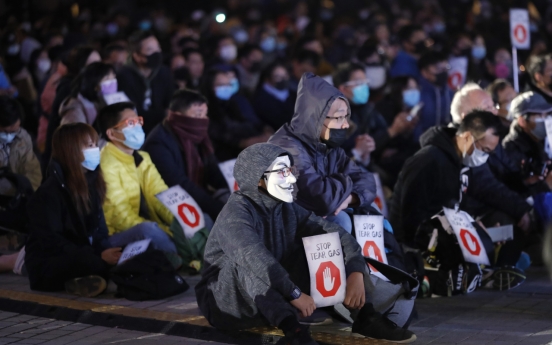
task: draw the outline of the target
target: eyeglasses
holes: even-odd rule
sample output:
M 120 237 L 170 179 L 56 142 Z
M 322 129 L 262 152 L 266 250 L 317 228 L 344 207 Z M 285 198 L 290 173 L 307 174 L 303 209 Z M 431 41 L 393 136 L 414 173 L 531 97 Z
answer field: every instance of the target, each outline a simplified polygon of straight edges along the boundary
M 290 174 L 296 175 L 296 170 L 295 166 L 291 166 L 293 167 L 285 167 L 280 169 L 268 171 L 265 171 L 265 173 L 281 173 L 283 177 L 287 177 L 291 175 Z
M 144 120 L 143 122 L 143 117 L 139 116 L 137 117 L 129 118 L 125 120 L 122 121 L 113 127 L 113 128 L 126 127 L 133 127 L 137 125 L 143 126 Z
M 346 121 L 347 123 L 351 115 L 349 114 L 345 116 L 335 117 L 333 117 L 327 116 L 326 119 L 335 120 L 337 125 L 343 125 Z
M 344 83 L 345 86 L 353 86 L 351 87 L 362 85 L 367 85 L 369 84 L 369 80 L 367 79 L 363 79 L 365 80 L 355 80 Z

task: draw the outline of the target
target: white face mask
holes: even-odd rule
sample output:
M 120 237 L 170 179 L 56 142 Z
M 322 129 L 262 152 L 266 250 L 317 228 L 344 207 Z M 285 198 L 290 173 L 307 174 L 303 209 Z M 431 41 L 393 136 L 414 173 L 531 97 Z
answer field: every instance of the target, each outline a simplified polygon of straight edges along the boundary
M 236 59 L 237 55 L 237 47 L 234 45 L 226 45 L 220 48 L 220 58 L 226 62 L 230 62 Z
M 473 147 L 474 145 L 474 150 L 471 155 L 467 155 L 467 149 L 464 150 L 463 155 L 463 164 L 468 167 L 477 167 L 482 165 L 485 164 L 489 156 L 489 154 L 483 151 L 478 149 L 475 145 L 475 139 L 474 137 Z
M 384 86 L 386 82 L 386 70 L 384 66 L 369 66 L 365 68 L 365 72 L 368 80 L 370 88 L 374 89 L 378 89 Z
M 275 198 L 283 201 L 287 203 L 293 203 L 293 185 L 296 181 L 295 175 L 288 171 L 289 175 L 284 177 L 284 170 L 275 172 L 275 170 L 279 170 L 287 168 L 289 169 L 291 165 L 289 157 L 285 156 L 277 157 L 267 170 L 271 172 L 265 172 L 267 189 L 268 193 Z

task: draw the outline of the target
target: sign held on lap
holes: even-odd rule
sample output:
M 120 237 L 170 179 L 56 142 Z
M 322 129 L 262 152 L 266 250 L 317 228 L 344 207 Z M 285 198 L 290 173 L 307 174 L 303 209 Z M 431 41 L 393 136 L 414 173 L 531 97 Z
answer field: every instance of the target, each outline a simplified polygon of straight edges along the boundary
M 346 275 L 341 243 L 338 232 L 313 236 L 302 238 L 308 263 L 310 275 L 311 289 L 310 294 L 314 301 L 317 307 L 333 306 L 344 301 L 346 289 Z
M 383 223 L 384 217 L 380 215 L 354 215 L 354 223 L 355 233 L 357 241 L 361 247 L 364 257 L 369 257 L 383 263 L 388 264 L 385 250 L 383 233 L 384 229 Z M 382 279 L 388 281 L 388 278 L 383 275 L 376 269 L 370 265 L 369 265 L 371 273 Z
M 464 211 L 457 211 L 443 207 L 445 216 L 449 222 L 458 240 L 464 258 L 467 262 L 479 264 L 490 265 L 488 257 L 482 242 L 475 228 L 471 223 L 470 218 Z
M 146 251 L 151 241 L 151 239 L 146 239 L 144 240 L 138 241 L 128 244 L 123 251 L 117 265 L 119 265 L 125 261 L 133 257 Z
M 239 189 L 238 185 L 233 175 L 233 172 L 236 161 L 236 159 L 232 159 L 221 163 L 219 163 L 219 168 L 227 182 L 230 191 L 233 192 L 238 191 Z
M 156 196 L 171 212 L 177 219 L 181 226 L 187 238 L 192 238 L 195 234 L 198 231 L 205 227 L 205 221 L 203 212 L 195 200 L 180 186 L 176 185 L 156 195 Z

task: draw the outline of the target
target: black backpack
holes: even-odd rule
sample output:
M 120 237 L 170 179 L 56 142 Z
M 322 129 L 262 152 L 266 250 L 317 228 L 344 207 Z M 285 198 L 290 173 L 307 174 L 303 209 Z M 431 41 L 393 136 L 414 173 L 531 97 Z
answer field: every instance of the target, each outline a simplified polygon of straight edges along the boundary
M 33 189 L 31 183 L 25 176 L 13 173 L 8 167 L 0 168 L 0 179 L 5 179 L 15 186 L 15 195 L 12 196 L 0 195 L 0 224 L 5 228 L 25 233 L 27 232 L 26 226 L 27 222 L 26 205 L 33 193 Z
M 185 292 L 190 287 L 185 281 L 175 270 L 162 251 L 152 249 L 148 249 L 147 251 L 135 256 L 114 268 L 111 273 L 111 279 L 117 284 L 117 297 L 123 297 L 129 300 L 138 301 L 162 299 Z

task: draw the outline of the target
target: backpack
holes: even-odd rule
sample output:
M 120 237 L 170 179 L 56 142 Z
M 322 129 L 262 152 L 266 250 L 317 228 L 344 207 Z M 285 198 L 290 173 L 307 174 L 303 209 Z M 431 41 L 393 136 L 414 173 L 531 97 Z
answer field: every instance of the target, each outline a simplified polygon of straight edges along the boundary
M 189 287 L 185 280 L 177 273 L 162 251 L 149 249 L 143 253 L 137 255 L 117 266 L 111 272 L 111 278 L 117 286 L 117 297 L 123 297 L 129 300 L 138 301 L 162 299 L 185 292 Z
M 27 222 L 26 205 L 33 193 L 33 189 L 31 183 L 25 176 L 13 173 L 8 167 L 0 168 L 0 179 L 5 179 L 15 187 L 15 195 L 0 195 L 0 223 L 3 227 L 20 232 L 27 232 L 26 226 Z
M 203 256 L 209 233 L 206 227 L 195 233 L 193 237 L 189 239 L 185 236 L 182 228 L 176 217 L 170 225 L 170 230 L 173 235 L 173 240 L 176 246 L 178 254 L 182 260 L 183 267 L 189 267 L 193 261 L 198 261 L 203 267 Z

